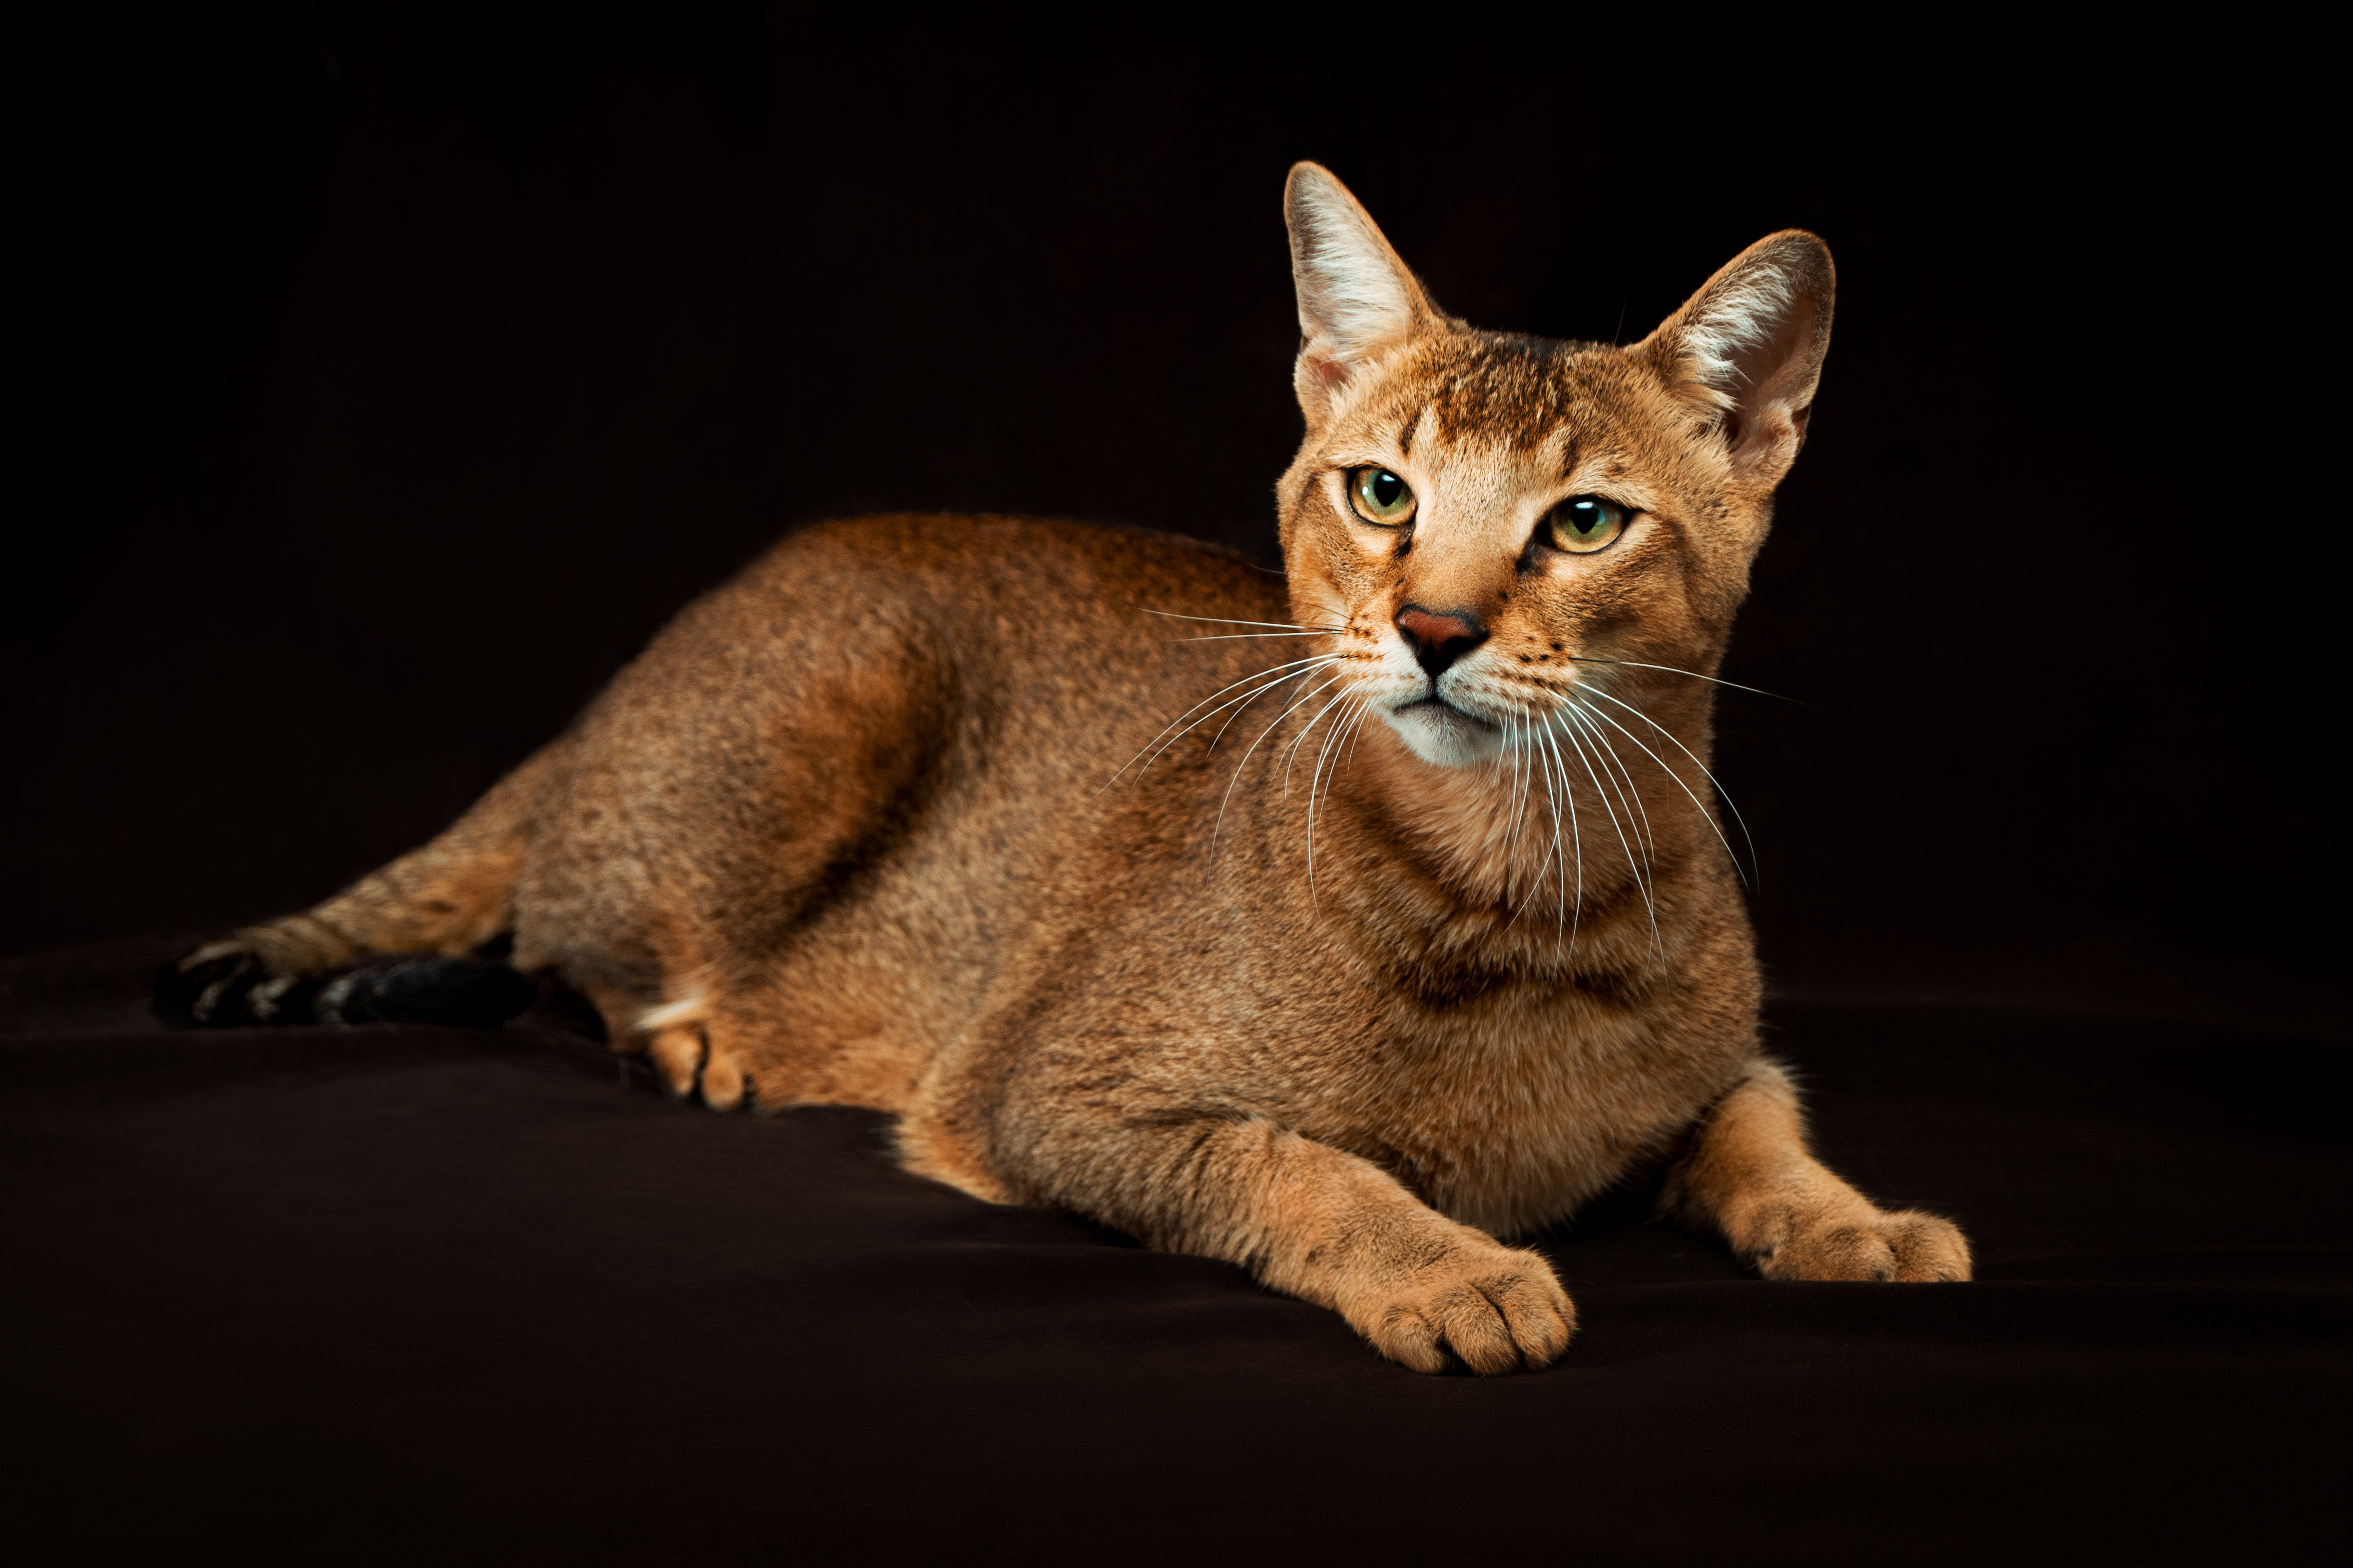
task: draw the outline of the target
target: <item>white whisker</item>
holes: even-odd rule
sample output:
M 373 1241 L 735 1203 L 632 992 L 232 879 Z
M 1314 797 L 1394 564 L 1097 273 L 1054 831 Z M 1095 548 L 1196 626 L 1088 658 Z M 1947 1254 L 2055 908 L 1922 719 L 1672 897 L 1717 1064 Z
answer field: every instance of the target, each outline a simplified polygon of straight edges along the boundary
M 1613 776 L 1621 801 L 1630 800 L 1632 810 L 1629 816 L 1638 813 L 1641 820 L 1639 840 L 1644 844 L 1644 860 L 1655 881 L 1656 841 L 1638 783 L 1614 747 L 1592 722 L 1579 705 L 1571 705 L 1564 710 L 1564 715 L 1571 723 L 1578 725 L 1596 747 L 1599 754 L 1606 757 L 1605 766 L 1614 770 Z
M 1344 689 L 1313 717 L 1285 750 L 1281 794 L 1287 800 L 1289 781 L 1296 755 L 1305 740 L 1326 715 L 1348 699 L 1350 694 Z
M 1517 713 L 1517 721 L 1507 733 L 1506 743 L 1514 754 L 1514 792 L 1508 818 L 1507 845 L 1516 845 L 1529 795 L 1529 759 L 1533 756 L 1527 710 L 1523 707 Z M 1510 862 L 1507 857 L 1507 872 Z
M 1575 897 L 1570 906 L 1569 927 L 1569 951 L 1574 953 L 1576 937 L 1581 921 L 1583 889 L 1581 836 L 1575 803 L 1573 784 L 1551 728 L 1547 727 L 1544 738 L 1558 768 L 1568 811 L 1577 878 Z
M 1542 757 L 1535 743 L 1535 728 L 1529 707 L 1521 704 L 1504 719 L 1507 747 L 1514 748 L 1523 758 L 1514 782 L 1519 793 L 1507 815 L 1511 824 L 1506 833 L 1504 893 L 1507 900 L 1514 898 L 1516 866 L 1520 857 L 1525 805 L 1533 801 L 1534 763 Z M 1525 892 L 1519 893 L 1505 921 L 1507 927 L 1515 921 L 1541 889 L 1546 860 L 1540 858 L 1535 875 Z
M 1561 837 L 1561 795 L 1555 790 L 1553 760 L 1546 732 L 1551 723 L 1549 714 L 1531 728 L 1533 758 L 1540 773 L 1553 825 L 1552 837 L 1524 903 L 1532 903 L 1541 892 L 1546 868 L 1555 868 L 1557 881 L 1556 949 L 1556 960 L 1561 957 L 1567 921 L 1568 864 Z
M 1262 687 L 1253 693 L 1229 715 L 1210 742 L 1207 751 L 1213 752 L 1217 745 L 1222 742 L 1223 735 L 1240 716 L 1269 687 Z M 1343 662 L 1337 656 L 1331 656 L 1315 661 L 1311 661 L 1308 667 L 1285 679 L 1295 679 Z M 1208 715 L 1201 721 L 1206 723 Z
M 1302 696 L 1274 719 L 1242 753 L 1228 788 L 1221 799 L 1219 813 L 1213 829 L 1210 855 L 1213 863 L 1221 834 L 1223 817 L 1229 804 L 1231 795 L 1247 763 L 1259 746 L 1287 717 L 1324 690 L 1345 678 L 1345 672 L 1331 678 Z
M 1356 704 L 1346 716 L 1335 723 L 1320 748 L 1308 789 L 1306 841 L 1307 856 L 1307 879 L 1311 898 L 1311 907 L 1320 917 L 1320 908 L 1315 885 L 1314 831 L 1318 816 L 1316 785 L 1323 773 L 1325 757 L 1347 731 L 1351 724 L 1360 720 L 1367 704 L 1364 698 L 1351 696 L 1347 700 Z M 1328 804 L 1330 783 L 1325 783 L 1325 799 Z
M 1753 837 L 1731 796 L 1702 760 L 1676 737 L 1639 708 L 1621 700 L 1597 686 L 1580 686 L 1579 690 L 1605 700 L 1633 714 L 1663 736 L 1697 766 L 1735 816 L 1736 823 L 1741 826 L 1751 855 L 1752 885 L 1761 885 L 1761 868 Z
M 1318 630 L 1333 633 L 1345 632 L 1345 626 L 1305 627 L 1297 623 L 1273 623 L 1238 619 L 1183 615 L 1136 606 L 1143 609 L 1145 613 L 1163 617 L 1209 624 L 1224 624 L 1300 631 Z
M 1553 790 L 1553 770 L 1548 755 L 1540 750 L 1537 760 L 1543 764 L 1547 799 L 1553 820 L 1551 863 L 1555 866 L 1558 889 L 1556 902 L 1556 962 L 1562 960 L 1567 912 L 1568 867 L 1562 851 L 1560 800 Z M 1567 782 L 1565 775 L 1562 780 L 1563 793 L 1567 791 Z
M 1365 714 L 1361 716 L 1351 734 L 1349 744 L 1349 755 L 1351 759 L 1366 726 L 1366 721 L 1375 709 L 1371 700 L 1367 699 Z
M 1160 746 L 1152 760 L 1155 761 L 1190 732 L 1229 708 L 1233 710 L 1205 750 L 1212 752 L 1228 726 L 1261 696 L 1282 684 L 1328 668 L 1339 662 L 1338 658 L 1327 657 L 1301 661 L 1301 667 L 1264 682 L 1249 691 L 1219 703 L 1192 721 L 1187 728 Z
M 1724 847 L 1737 877 L 1746 885 L 1750 879 L 1738 865 L 1736 856 L 1718 826 L 1701 800 L 1675 773 L 1633 732 L 1627 730 L 1609 715 L 1598 709 L 1589 708 L 1571 698 L 1571 703 L 1593 718 L 1608 723 L 1645 752 L 1683 791 L 1709 826 Z
M 1311 656 L 1270 667 L 1234 681 L 1206 697 L 1182 712 L 1141 749 L 1136 755 L 1113 775 L 1113 780 L 1129 766 L 1154 748 L 1160 740 L 1183 724 L 1187 718 L 1203 708 L 1210 705 L 1226 693 L 1280 670 L 1313 664 L 1323 658 L 1332 658 L 1335 655 Z
M 1674 667 L 1670 667 L 1636 661 L 1584 656 L 1565 655 L 1571 662 L 1605 664 L 1664 671 L 1700 679 L 1730 689 L 1742 690 L 1784 701 L 1798 702 L 1801 705 L 1812 706 L 1776 693 Z
M 1506 808 L 1502 836 L 1504 858 L 1503 897 L 1508 901 L 1511 898 L 1514 837 L 1513 825 L 1515 815 L 1518 778 L 1518 760 L 1513 749 L 1514 720 L 1511 713 L 1504 713 L 1494 721 L 1504 738 L 1495 754 L 1494 771 L 1506 790 Z M 1515 906 L 1506 917 L 1506 928 L 1515 919 L 1518 911 Z
M 1630 871 L 1643 897 L 1651 923 L 1654 946 L 1660 942 L 1654 904 L 1648 883 L 1643 879 L 1641 868 L 1633 856 L 1624 826 L 1619 819 L 1618 812 L 1576 728 L 1572 726 L 1563 732 L 1580 755 L 1580 760 L 1611 823 Z
M 1145 769 L 1193 729 L 1237 701 L 1245 706 L 1265 690 L 1321 666 L 1338 662 L 1337 656 L 1323 655 L 1279 664 L 1239 679 L 1199 701 L 1182 713 L 1111 776 L 1097 793 L 1098 796 L 1118 780 L 1121 774 L 1143 760 Z M 1217 700 L 1233 689 L 1289 668 L 1293 673 L 1273 679 L 1244 697 L 1221 703 Z M 1205 707 L 1209 710 L 1189 723 L 1186 721 Z
M 1558 804 L 1553 795 L 1549 762 L 1539 742 L 1542 721 L 1530 721 L 1531 709 L 1524 707 L 1520 710 L 1525 746 L 1530 754 L 1532 770 L 1541 769 L 1541 777 L 1555 820 L 1556 838 L 1554 845 L 1543 851 L 1533 880 L 1514 909 L 1514 916 L 1535 900 L 1539 892 L 1557 846 Z

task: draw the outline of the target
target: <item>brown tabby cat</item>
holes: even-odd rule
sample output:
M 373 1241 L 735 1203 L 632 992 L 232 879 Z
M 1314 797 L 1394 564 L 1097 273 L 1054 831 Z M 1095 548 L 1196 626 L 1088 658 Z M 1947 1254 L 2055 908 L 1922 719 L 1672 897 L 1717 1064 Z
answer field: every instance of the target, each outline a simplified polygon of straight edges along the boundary
M 1810 1156 L 1789 1079 L 1758 1050 L 1757 967 L 1730 850 L 1709 803 L 1711 686 L 1780 480 L 1801 445 L 1830 331 L 1834 272 L 1820 239 L 1790 230 L 1750 247 L 1645 341 L 1628 349 L 1481 332 L 1437 310 L 1352 195 L 1322 167 L 1299 164 L 1285 193 L 1303 340 L 1293 374 L 1307 436 L 1278 489 L 1287 595 L 1229 554 L 1173 539 L 996 517 L 893 516 L 805 531 L 679 616 L 580 720 L 436 840 L 322 905 L 192 953 L 178 981 L 195 1022 L 350 1016 L 390 954 L 460 954 L 509 931 L 516 967 L 554 973 L 596 1002 L 617 1049 L 646 1052 L 670 1087 L 719 1110 L 844 1102 L 896 1111 L 907 1166 L 989 1201 L 1064 1205 L 1166 1247 L 1234 1260 L 1273 1287 L 1335 1309 L 1384 1353 L 1419 1370 L 1542 1367 L 1567 1346 L 1575 1313 L 1544 1258 L 1494 1239 L 1556 1222 L 1634 1169 L 1663 1167 L 1668 1210 L 1720 1232 L 1770 1279 L 1949 1280 L 1969 1277 L 1968 1247 L 1947 1220 L 1879 1209 Z

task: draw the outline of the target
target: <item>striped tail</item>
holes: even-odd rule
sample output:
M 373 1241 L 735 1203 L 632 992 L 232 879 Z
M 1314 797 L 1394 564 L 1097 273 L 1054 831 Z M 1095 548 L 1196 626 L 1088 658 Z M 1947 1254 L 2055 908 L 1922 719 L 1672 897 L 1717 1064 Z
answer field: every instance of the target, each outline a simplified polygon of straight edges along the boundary
M 369 875 L 311 910 L 237 931 L 189 952 L 158 984 L 154 1007 L 165 1022 L 183 1026 L 410 1022 L 490 1026 L 512 1017 L 534 999 L 536 984 L 483 951 L 512 926 L 513 892 L 529 841 L 530 822 L 569 747 L 560 741 L 524 763 L 435 841 Z
M 335 1026 L 376 1023 L 407 1023 L 493 1027 L 524 1010 L 537 996 L 536 984 L 506 963 L 471 956 L 376 954 L 343 969 L 306 975 L 272 974 L 252 951 L 216 942 L 198 950 L 158 984 L 155 1011 L 167 1023 L 180 1027 L 311 1024 Z

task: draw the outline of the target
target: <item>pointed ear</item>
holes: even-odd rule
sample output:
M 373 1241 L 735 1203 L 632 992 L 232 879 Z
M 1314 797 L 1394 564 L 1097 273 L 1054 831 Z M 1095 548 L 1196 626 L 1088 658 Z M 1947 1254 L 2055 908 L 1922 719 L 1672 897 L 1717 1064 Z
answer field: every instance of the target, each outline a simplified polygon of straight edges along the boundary
M 1337 179 L 1317 163 L 1303 161 L 1293 166 L 1286 184 L 1285 204 L 1303 343 L 1294 371 L 1294 386 L 1310 425 L 1321 423 L 1336 396 L 1371 358 L 1411 336 L 1437 315 L 1421 288 L 1393 250 L 1364 208 Z
M 1768 488 L 1783 478 L 1802 445 L 1831 331 L 1835 277 L 1829 249 L 1818 237 L 1790 229 L 1761 239 L 1729 263 L 1634 351 L 1646 355 L 1676 395 L 1718 414 L 1736 474 Z

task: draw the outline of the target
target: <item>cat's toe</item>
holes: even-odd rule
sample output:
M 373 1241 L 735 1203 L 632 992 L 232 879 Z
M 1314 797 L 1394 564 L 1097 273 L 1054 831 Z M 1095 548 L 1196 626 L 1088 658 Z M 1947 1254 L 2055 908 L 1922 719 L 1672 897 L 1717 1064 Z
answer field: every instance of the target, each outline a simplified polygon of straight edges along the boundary
M 702 1070 L 708 1042 L 702 1024 L 690 1022 L 659 1029 L 645 1044 L 645 1053 L 659 1079 L 674 1099 L 684 1100 L 693 1097 Z
M 756 1092 L 750 1064 L 742 1053 L 717 1037 L 710 1025 L 691 1021 L 662 1028 L 655 1032 L 644 1048 L 658 1077 L 676 1100 L 698 1099 L 708 1108 L 721 1112 L 748 1109 Z
M 748 1108 L 754 1082 L 741 1056 L 713 1041 L 708 1047 L 701 1078 L 701 1093 L 705 1105 L 715 1110 L 729 1111 Z
M 1971 1279 L 1974 1262 L 1965 1235 L 1950 1220 L 1919 1211 L 1905 1211 L 1885 1215 L 1886 1236 L 1897 1265 L 1893 1279 L 1906 1282 L 1958 1282 Z

